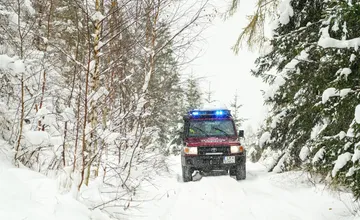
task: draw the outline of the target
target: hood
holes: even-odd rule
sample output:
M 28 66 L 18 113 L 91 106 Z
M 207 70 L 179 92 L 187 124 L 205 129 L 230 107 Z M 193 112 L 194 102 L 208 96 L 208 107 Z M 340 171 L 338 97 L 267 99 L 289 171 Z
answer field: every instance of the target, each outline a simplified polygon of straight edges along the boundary
M 187 138 L 185 141 L 186 145 L 190 147 L 211 146 L 219 146 L 240 144 L 240 143 L 237 137 L 235 136 L 231 136 L 233 137 L 210 137 L 192 138 Z

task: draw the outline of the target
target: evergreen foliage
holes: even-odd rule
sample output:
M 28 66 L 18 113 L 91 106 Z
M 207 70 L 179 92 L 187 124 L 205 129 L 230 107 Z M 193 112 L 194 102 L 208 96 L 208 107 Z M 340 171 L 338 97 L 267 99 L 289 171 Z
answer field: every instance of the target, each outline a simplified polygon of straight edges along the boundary
M 289 22 L 280 22 L 271 40 L 272 50 L 257 59 L 257 69 L 253 70 L 253 75 L 261 78 L 272 86 L 265 96 L 266 104 L 272 108 L 262 133 L 269 132 L 271 137 L 265 139 L 263 148 L 270 149 L 280 156 L 269 170 L 276 168 L 279 172 L 302 167 L 309 171 L 319 173 L 336 185 L 345 185 L 350 187 L 358 199 L 360 195 L 359 144 L 359 124 L 354 117 L 356 108 L 359 103 L 359 56 L 358 49 L 359 39 L 360 3 L 356 1 L 335 1 L 303 0 L 299 1 L 290 1 L 293 16 L 289 16 Z

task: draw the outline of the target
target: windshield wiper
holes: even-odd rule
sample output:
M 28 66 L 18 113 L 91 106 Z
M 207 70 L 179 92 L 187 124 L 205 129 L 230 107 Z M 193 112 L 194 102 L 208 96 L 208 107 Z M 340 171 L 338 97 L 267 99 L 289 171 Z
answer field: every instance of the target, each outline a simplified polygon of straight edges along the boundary
M 231 135 L 229 134 L 223 130 L 217 127 L 213 127 L 214 130 L 217 130 L 223 132 L 227 137 Z
M 206 137 L 208 137 L 208 135 L 205 131 L 198 127 L 192 127 L 190 128 L 194 128 L 198 130 L 204 134 L 205 134 Z

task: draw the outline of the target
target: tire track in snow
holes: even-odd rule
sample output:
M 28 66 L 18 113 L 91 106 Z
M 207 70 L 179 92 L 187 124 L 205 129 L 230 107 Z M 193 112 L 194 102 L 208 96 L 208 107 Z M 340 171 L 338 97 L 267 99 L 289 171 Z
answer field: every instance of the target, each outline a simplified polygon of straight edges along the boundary
M 344 205 L 330 196 L 316 193 L 309 187 L 305 187 L 304 184 L 296 185 L 292 185 L 287 183 L 285 178 L 280 175 L 266 172 L 265 168 L 259 164 L 248 163 L 247 180 L 237 181 L 229 176 L 211 176 L 203 177 L 198 181 L 185 183 L 178 181 L 178 177 L 181 177 L 181 168 L 179 158 L 174 158 L 175 164 L 173 178 L 166 179 L 159 183 L 164 190 L 173 190 L 176 195 L 172 194 L 168 197 L 159 200 L 145 208 L 143 213 L 145 217 L 141 218 L 130 218 L 133 220 L 139 219 L 154 220 L 178 220 L 222 219 L 226 220 L 233 219 L 257 220 L 261 219 L 290 220 L 336 220 L 345 219 L 349 220 L 352 218 L 342 218 L 342 215 L 347 211 Z M 280 182 L 274 183 L 274 177 L 280 178 Z M 331 205 L 332 211 L 328 211 Z

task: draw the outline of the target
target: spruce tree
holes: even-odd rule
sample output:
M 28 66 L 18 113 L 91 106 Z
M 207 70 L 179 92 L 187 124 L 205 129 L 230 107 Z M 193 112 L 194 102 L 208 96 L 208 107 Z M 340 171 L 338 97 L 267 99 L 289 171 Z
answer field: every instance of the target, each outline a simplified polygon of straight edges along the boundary
M 274 31 L 274 35 L 271 41 L 272 51 L 256 60 L 258 68 L 252 72 L 255 76 L 262 77 L 264 81 L 272 85 L 265 97 L 265 103 L 269 105 L 272 109 L 271 113 L 267 121 L 266 131 L 271 133 L 270 139 L 266 142 L 265 147 L 269 147 L 274 150 L 280 150 L 283 157 L 286 157 L 285 164 L 281 164 L 282 169 L 288 169 L 292 167 L 300 165 L 299 154 L 300 150 L 310 136 L 311 129 L 318 121 L 317 115 L 316 100 L 313 99 L 319 92 L 319 85 L 311 86 L 311 82 L 322 81 L 322 77 L 312 71 L 317 64 L 314 55 L 311 53 L 316 50 L 315 44 L 319 41 L 317 34 L 321 24 L 321 12 L 324 4 L 320 1 L 292 1 L 292 8 L 294 15 L 288 18 L 288 22 L 284 22 L 285 18 L 279 17 L 279 25 Z M 274 70 L 277 72 L 276 76 L 267 73 Z
M 254 76 L 261 77 L 272 86 L 266 96 L 266 102 L 272 109 L 263 133 L 270 133 L 270 138 L 266 139 L 264 146 L 281 155 L 276 163 L 269 169 L 279 172 L 302 166 L 309 170 L 322 174 L 324 178 L 333 179 L 332 183 L 350 186 L 357 197 L 359 196 L 359 159 L 357 133 L 359 129 L 353 113 L 358 103 L 358 85 L 359 81 L 358 72 L 359 61 L 356 42 L 358 41 L 359 17 L 360 12 L 359 3 L 351 4 L 347 1 L 316 1 L 305 0 L 301 1 L 290 1 L 289 8 L 294 12 L 289 14 L 281 14 L 279 18 L 279 25 L 274 31 L 274 35 L 271 41 L 272 51 L 256 60 L 258 69 L 253 71 Z M 276 71 L 276 75 L 267 74 L 272 71 Z
M 185 95 L 186 105 L 186 110 L 196 109 L 201 108 L 202 104 L 202 99 L 201 101 L 202 94 L 198 84 L 198 80 L 195 77 L 193 73 L 191 73 L 186 81 Z
M 204 100 L 206 104 L 211 104 L 215 102 L 215 100 L 213 100 L 213 91 L 211 89 L 211 84 L 209 81 L 209 86 L 207 91 L 203 92 L 205 93 L 204 96 L 205 94 Z
M 239 128 L 245 120 L 245 119 L 240 116 L 240 112 L 239 111 L 240 109 L 243 105 L 239 103 L 239 100 L 237 90 L 236 92 L 233 100 L 230 104 L 230 108 L 232 116 L 233 116 L 236 127 Z

